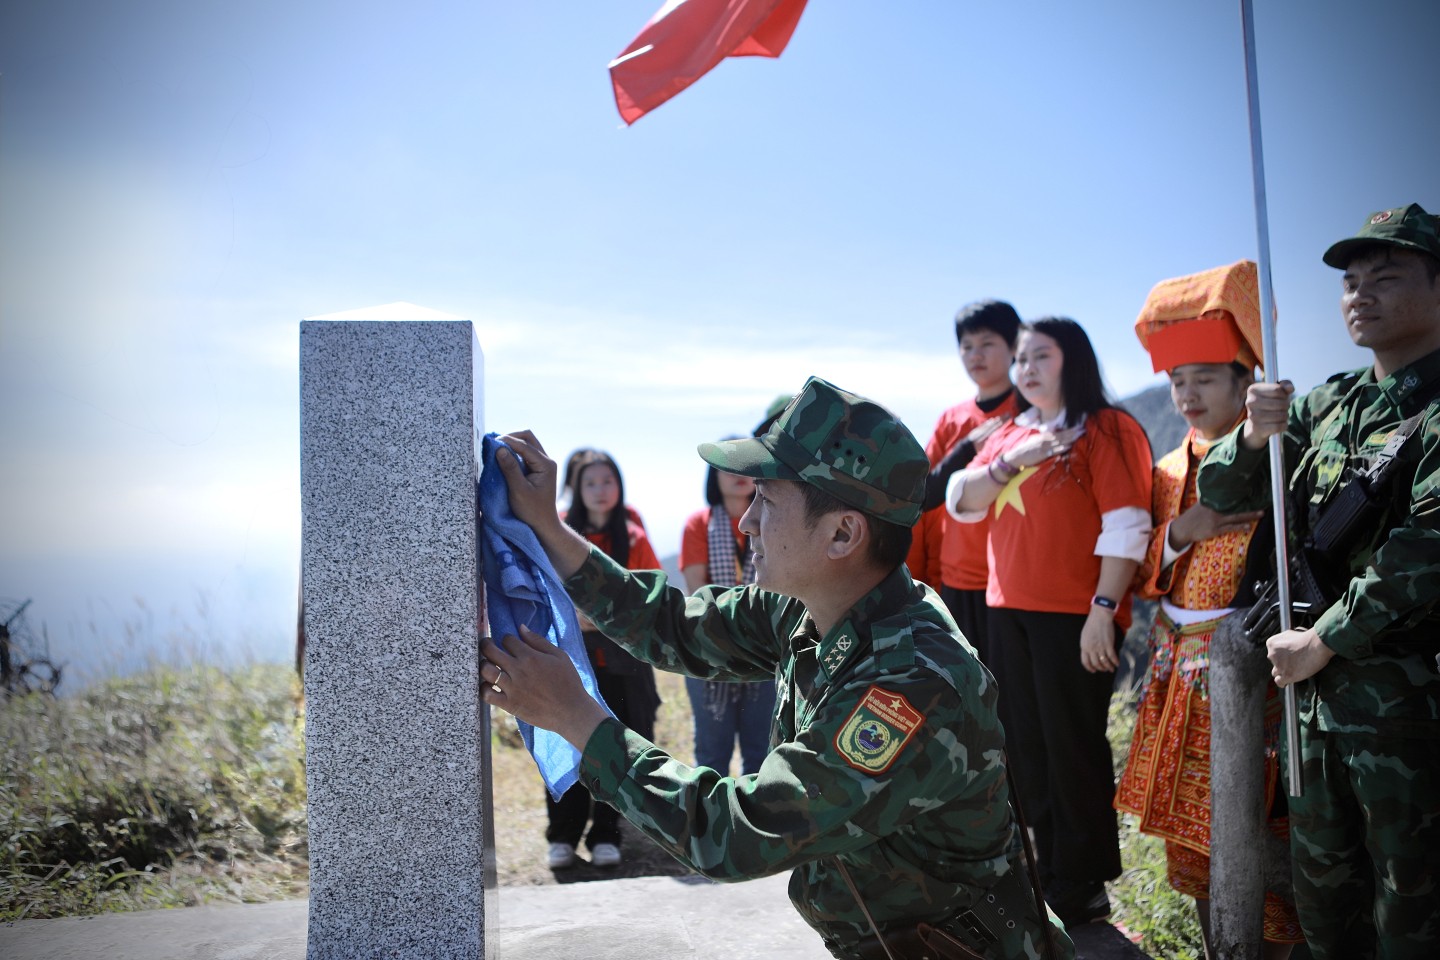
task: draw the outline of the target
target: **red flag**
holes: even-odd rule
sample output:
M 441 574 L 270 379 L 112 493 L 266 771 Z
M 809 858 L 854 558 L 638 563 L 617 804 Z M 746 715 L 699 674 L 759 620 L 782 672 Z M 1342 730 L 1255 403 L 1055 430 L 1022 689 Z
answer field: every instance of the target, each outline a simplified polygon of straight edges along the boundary
M 807 0 L 668 0 L 625 50 L 609 66 L 618 110 L 627 126 L 687 88 L 726 57 L 751 56 L 778 57 L 789 43 Z

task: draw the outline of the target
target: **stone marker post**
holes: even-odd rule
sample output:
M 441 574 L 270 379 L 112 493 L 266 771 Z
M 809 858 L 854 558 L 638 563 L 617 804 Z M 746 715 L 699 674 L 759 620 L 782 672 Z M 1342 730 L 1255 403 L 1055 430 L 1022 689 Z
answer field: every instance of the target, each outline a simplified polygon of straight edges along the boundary
M 478 695 L 479 558 L 475 523 L 476 441 L 481 422 L 482 357 L 471 324 L 404 303 L 392 306 L 307 320 L 301 324 L 302 579 L 307 643 L 304 668 L 310 861 L 308 960 L 395 958 L 475 960 L 494 957 L 495 885 L 490 817 L 488 709 Z
M 1265 826 L 1264 709 L 1269 680 L 1266 652 L 1246 639 L 1238 613 L 1223 619 L 1210 644 L 1211 758 L 1211 934 L 1217 960 L 1259 960 L 1263 944 L 1264 891 L 1268 888 L 1289 894 L 1289 847 Z

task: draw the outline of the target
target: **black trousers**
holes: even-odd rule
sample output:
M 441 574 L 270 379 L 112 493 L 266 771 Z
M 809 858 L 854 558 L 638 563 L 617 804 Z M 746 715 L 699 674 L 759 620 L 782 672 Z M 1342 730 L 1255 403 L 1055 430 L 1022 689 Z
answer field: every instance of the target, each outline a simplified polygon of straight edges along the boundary
M 620 652 L 626 661 L 616 662 L 616 652 L 606 649 L 607 666 L 595 668 L 597 684 L 601 696 L 622 724 L 653 741 L 656 712 L 660 703 L 652 668 Z M 546 790 L 547 825 L 546 838 L 549 843 L 559 842 L 579 846 L 582 836 L 590 849 L 601 843 L 620 845 L 619 813 L 608 804 L 594 800 L 584 785 L 576 783 L 556 802 Z
M 1112 755 L 1106 735 L 1108 706 L 1115 679 L 1111 672 L 1089 673 L 1081 666 L 1079 640 L 1087 616 L 991 608 L 989 620 L 990 667 L 999 687 L 999 712 L 1006 734 L 1009 769 L 1036 838 L 1042 880 L 1101 881 L 1113 879 L 1121 874 L 1117 815 L 1113 807 L 1115 785 Z M 1117 645 L 1123 633 L 1116 627 Z
M 940 596 L 962 633 L 976 651 L 980 660 L 988 666 L 990 657 L 988 642 L 988 621 L 989 609 L 986 603 L 986 590 L 963 590 L 948 586 L 942 586 Z

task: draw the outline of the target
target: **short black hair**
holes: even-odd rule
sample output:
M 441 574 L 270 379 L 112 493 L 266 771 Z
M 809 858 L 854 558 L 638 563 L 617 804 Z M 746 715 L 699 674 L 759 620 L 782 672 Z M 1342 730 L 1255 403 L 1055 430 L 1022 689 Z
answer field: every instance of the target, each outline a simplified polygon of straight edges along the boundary
M 1440 258 L 1425 251 L 1408 248 L 1378 241 L 1352 247 L 1342 269 L 1348 270 L 1350 263 L 1358 259 L 1384 253 L 1387 263 L 1395 252 L 1408 252 L 1420 258 L 1426 270 L 1428 281 L 1432 286 L 1440 275 Z
M 840 510 L 855 509 L 863 516 L 868 528 L 868 557 L 875 564 L 888 571 L 892 571 L 904 562 L 909 552 L 913 540 L 912 528 L 876 518 L 847 504 L 811 483 L 798 481 L 804 498 L 806 524 L 813 528 L 824 516 Z
M 966 334 L 986 330 L 992 331 L 1003 338 L 1012 350 L 1015 346 L 1021 324 L 1021 319 L 1013 306 L 1007 302 L 993 299 L 985 299 L 968 304 L 960 309 L 955 316 L 955 333 L 957 342 Z

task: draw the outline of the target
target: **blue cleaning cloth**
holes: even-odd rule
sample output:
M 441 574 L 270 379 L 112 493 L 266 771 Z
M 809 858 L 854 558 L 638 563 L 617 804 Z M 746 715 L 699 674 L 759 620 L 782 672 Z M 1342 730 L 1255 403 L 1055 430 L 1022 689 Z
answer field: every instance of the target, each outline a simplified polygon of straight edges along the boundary
M 613 715 L 599 693 L 572 603 L 564 590 L 563 583 L 531 528 L 511 512 L 506 479 L 495 460 L 496 451 L 504 445 L 493 432 L 483 438 L 479 494 L 481 514 L 479 532 L 488 621 L 493 638 L 517 637 L 520 624 L 547 638 L 568 656 L 579 673 L 586 692 Z M 535 761 L 549 791 L 556 800 L 577 781 L 581 752 L 555 733 L 518 720 L 524 743 Z

